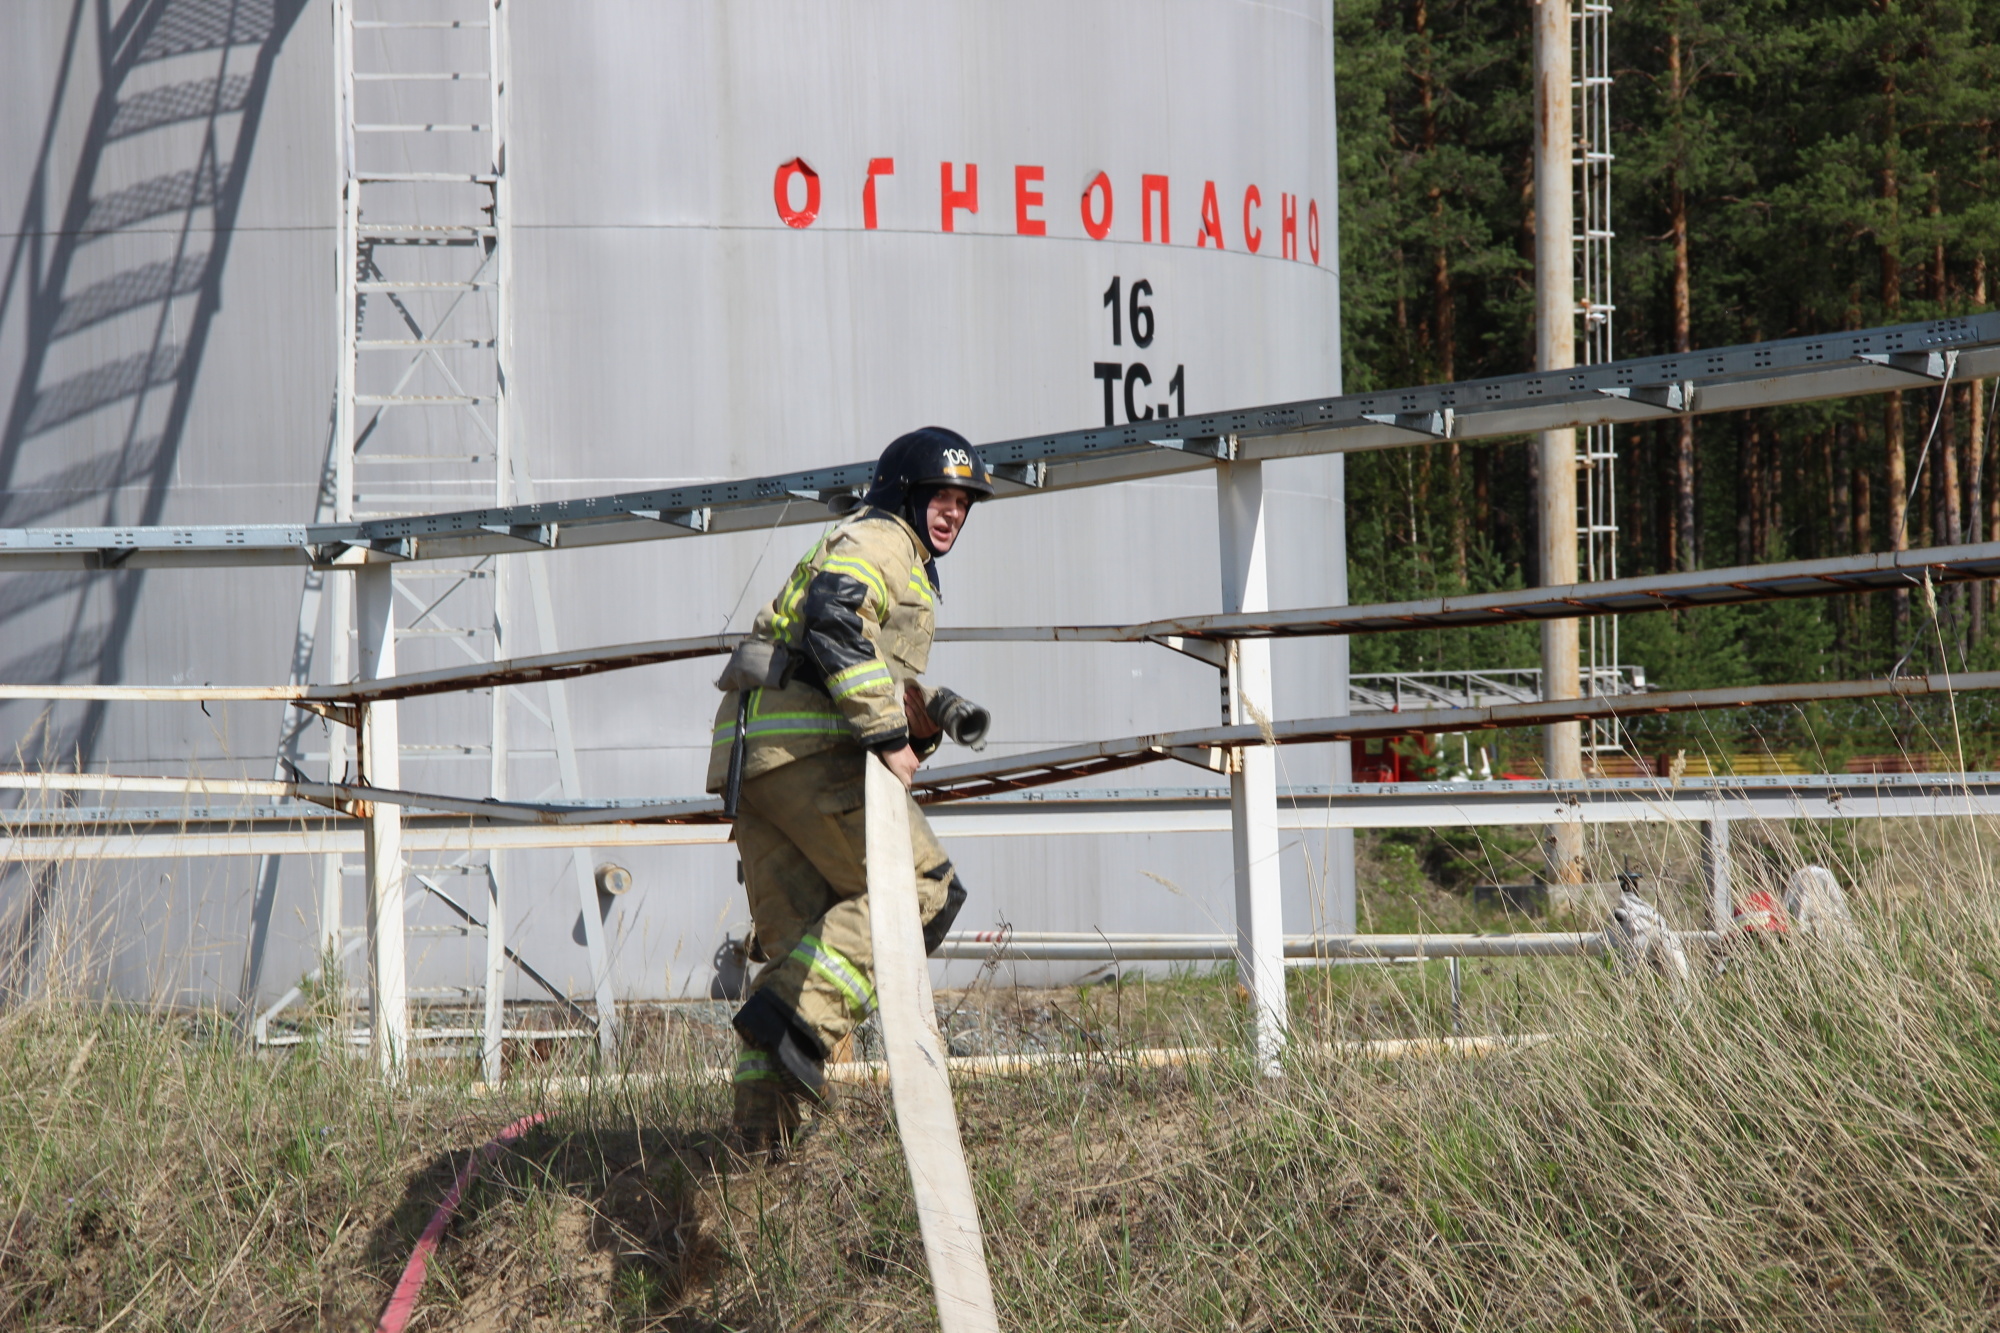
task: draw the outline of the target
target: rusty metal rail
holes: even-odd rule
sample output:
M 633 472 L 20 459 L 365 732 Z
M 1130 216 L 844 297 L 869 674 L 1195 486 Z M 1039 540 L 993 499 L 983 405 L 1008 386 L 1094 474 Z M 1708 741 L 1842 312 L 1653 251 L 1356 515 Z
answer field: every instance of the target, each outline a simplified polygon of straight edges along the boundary
M 1280 639 L 1494 625 L 1915 588 L 1927 579 L 1936 586 L 2000 577 L 2000 541 L 1637 577 L 1627 579 L 1392 603 L 1188 616 L 1128 625 L 944 628 L 936 636 L 944 642 L 1055 642 L 1154 643 L 1209 660 L 1218 660 L 1222 643 L 1235 639 Z M 347 720 L 346 710 L 373 701 L 568 679 L 643 666 L 727 654 L 743 636 L 720 634 L 571 650 L 343 684 L 276 686 L 0 685 L 0 699 L 151 701 L 288 701 Z
M 1945 675 L 1736 687 L 1403 713 L 1326 717 L 1275 722 L 1267 728 L 1254 725 L 1222 726 L 1138 736 L 987 759 L 920 773 L 914 786 L 919 802 L 932 804 L 1067 782 L 1167 759 L 1179 759 L 1214 771 L 1228 749 L 1250 746 L 1333 742 L 1383 736 L 1450 733 L 1544 725 L 1552 722 L 1627 719 L 1646 715 L 1847 699 L 1911 697 L 2000 688 L 2000 671 L 1955 676 Z

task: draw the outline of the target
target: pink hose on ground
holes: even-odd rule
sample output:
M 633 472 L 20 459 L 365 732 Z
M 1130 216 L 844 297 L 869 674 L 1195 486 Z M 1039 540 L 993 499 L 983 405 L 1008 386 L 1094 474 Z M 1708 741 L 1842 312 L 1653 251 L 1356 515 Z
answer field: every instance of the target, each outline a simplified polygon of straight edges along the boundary
M 538 1113 L 516 1121 L 471 1156 L 421 1234 L 377 1326 L 377 1333 L 401 1333 L 413 1315 L 418 1295 L 425 1280 L 428 1262 L 465 1193 L 479 1169 L 498 1155 L 503 1148 L 546 1118 Z

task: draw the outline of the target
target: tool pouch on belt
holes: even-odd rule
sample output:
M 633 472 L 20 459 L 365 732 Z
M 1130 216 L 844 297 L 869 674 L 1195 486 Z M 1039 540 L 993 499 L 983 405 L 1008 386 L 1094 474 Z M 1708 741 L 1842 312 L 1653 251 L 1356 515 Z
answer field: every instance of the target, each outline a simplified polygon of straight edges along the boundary
M 790 654 L 784 646 L 767 640 L 747 638 L 738 645 L 715 683 L 719 690 L 739 692 L 737 722 L 724 791 L 724 815 L 733 819 L 739 806 L 747 741 L 749 703 L 753 690 L 782 687 L 791 667 Z
M 784 684 L 791 666 L 790 653 L 783 645 L 761 639 L 747 638 L 736 647 L 715 684 L 722 691 L 748 691 L 761 688 L 779 688 Z

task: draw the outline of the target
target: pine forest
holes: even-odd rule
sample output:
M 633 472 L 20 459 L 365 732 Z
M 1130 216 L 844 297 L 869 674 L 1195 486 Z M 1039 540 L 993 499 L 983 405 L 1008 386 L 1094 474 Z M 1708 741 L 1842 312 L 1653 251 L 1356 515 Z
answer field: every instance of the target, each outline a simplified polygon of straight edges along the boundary
M 2000 53 L 1994 11 L 1967 0 L 1617 0 L 1610 17 L 1616 356 L 1626 358 L 1984 311 L 2000 281 Z M 1520 0 L 1337 0 L 1344 368 L 1347 392 L 1520 372 L 1534 368 L 1530 6 Z M 2000 459 L 1994 458 L 1992 381 L 1933 390 L 1621 427 L 1617 441 L 1620 576 L 1977 541 L 2000 535 Z M 2000 666 L 2000 585 L 1623 617 L 1620 660 L 1644 667 L 1652 687 L 1677 689 Z M 1358 603 L 1537 583 L 1532 447 L 1510 442 L 1432 445 L 1349 457 L 1351 599 Z M 2000 717 L 1967 694 L 1950 718 L 1891 704 L 1648 720 L 1626 737 L 1630 754 L 1683 750 L 1805 767 L 1859 765 L 1870 755 L 1964 749 L 1967 768 L 2000 757 Z M 1355 639 L 1355 672 L 1535 666 L 1539 660 L 1534 626 Z M 1520 736 L 1509 764 L 1532 766 L 1532 737 Z

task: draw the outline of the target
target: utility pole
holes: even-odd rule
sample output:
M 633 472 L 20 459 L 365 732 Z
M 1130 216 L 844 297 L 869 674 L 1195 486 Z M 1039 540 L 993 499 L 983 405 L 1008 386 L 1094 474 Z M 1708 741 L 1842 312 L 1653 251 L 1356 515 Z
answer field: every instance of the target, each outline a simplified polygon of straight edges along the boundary
M 1575 365 L 1575 302 L 1574 283 L 1572 38 L 1569 0 L 1534 0 L 1534 37 L 1536 265 L 1536 369 L 1559 372 Z M 1577 581 L 1576 435 L 1573 428 L 1543 432 L 1539 440 L 1538 526 L 1542 585 L 1561 585 Z M 1542 692 L 1545 701 L 1579 698 L 1579 628 L 1575 619 L 1546 621 L 1541 628 Z M 1580 825 L 1552 825 L 1543 831 L 1548 876 L 1553 883 L 1576 883 L 1582 880 L 1582 831 Z M 1550 780 L 1582 778 L 1579 723 L 1549 724 L 1544 733 L 1544 769 Z

